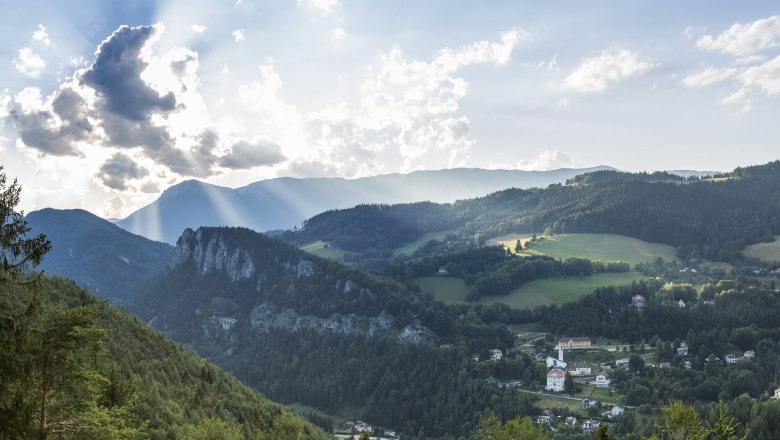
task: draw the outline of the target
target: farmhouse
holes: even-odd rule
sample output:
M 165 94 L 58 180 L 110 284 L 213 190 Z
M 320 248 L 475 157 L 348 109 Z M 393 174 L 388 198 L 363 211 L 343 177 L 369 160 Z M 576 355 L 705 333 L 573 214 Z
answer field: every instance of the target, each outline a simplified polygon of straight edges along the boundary
M 582 428 L 585 433 L 593 433 L 599 426 L 599 421 L 589 419 L 589 420 L 584 421 L 582 425 Z
M 636 295 L 632 297 L 631 302 L 632 307 L 636 308 L 637 309 L 642 309 L 644 308 L 646 304 L 646 300 L 644 296 L 640 295 Z
M 566 372 L 559 368 L 554 368 L 547 373 L 547 384 L 545 388 L 547 390 L 555 392 L 562 392 L 564 389 L 564 384 L 566 376 Z
M 591 348 L 592 344 L 590 339 L 586 337 L 576 337 L 572 338 L 563 338 L 559 341 L 558 348 L 567 349 L 574 349 Z
M 611 383 L 611 381 L 608 373 L 604 372 L 603 372 L 596 376 L 595 382 L 595 386 L 598 388 L 608 388 Z

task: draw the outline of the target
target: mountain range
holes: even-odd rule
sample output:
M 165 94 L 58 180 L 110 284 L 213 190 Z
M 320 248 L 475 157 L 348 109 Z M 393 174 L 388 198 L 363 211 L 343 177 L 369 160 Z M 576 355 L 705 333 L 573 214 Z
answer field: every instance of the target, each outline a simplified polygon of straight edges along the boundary
M 52 249 L 39 267 L 47 272 L 70 278 L 93 293 L 114 302 L 121 301 L 132 295 L 140 281 L 148 278 L 164 269 L 173 252 L 173 247 L 167 244 L 153 241 L 131 233 L 110 222 L 83 210 L 60 210 L 48 208 L 29 213 L 25 218 L 31 230 L 44 232 L 52 243 Z
M 554 183 L 562 183 L 580 174 L 600 170 L 614 170 L 610 167 L 601 166 L 592 168 L 566 168 L 548 171 L 492 170 L 459 168 L 428 171 L 417 171 L 407 174 L 390 174 L 354 179 L 332 178 L 278 178 L 259 181 L 243 187 L 232 189 L 193 180 L 185 181 L 169 188 L 155 201 L 116 223 L 124 229 L 151 239 L 174 244 L 184 229 L 205 226 L 243 226 L 258 231 L 289 229 L 298 226 L 306 219 L 328 210 L 346 208 L 365 203 L 390 204 L 429 201 L 444 203 L 480 196 L 507 188 L 545 187 Z

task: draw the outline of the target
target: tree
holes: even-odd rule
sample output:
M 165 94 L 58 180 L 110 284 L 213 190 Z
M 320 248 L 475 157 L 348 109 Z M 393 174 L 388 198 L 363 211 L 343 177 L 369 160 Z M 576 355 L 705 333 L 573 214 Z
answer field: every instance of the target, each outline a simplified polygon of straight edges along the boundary
M 643 358 L 635 353 L 630 355 L 629 360 L 629 370 L 635 373 L 640 374 L 644 373 L 645 367 L 645 362 Z
M 567 372 L 565 377 L 564 384 L 564 393 L 571 395 L 575 394 L 575 385 L 572 377 L 570 373 Z
M 20 201 L 21 188 L 16 179 L 9 187 L 6 176 L 2 171 L 4 167 L 0 166 L 0 286 L 10 282 L 18 282 L 18 278 L 40 264 L 44 256 L 51 248 L 51 244 L 43 233 L 27 239 L 27 234 L 30 230 L 24 217 L 24 213 L 15 209 Z
M 667 435 L 664 437 L 673 440 L 705 440 L 711 431 L 705 427 L 696 411 L 693 407 L 687 405 L 680 401 L 674 400 L 667 405 L 662 406 L 661 410 L 664 421 L 664 426 L 663 430 Z

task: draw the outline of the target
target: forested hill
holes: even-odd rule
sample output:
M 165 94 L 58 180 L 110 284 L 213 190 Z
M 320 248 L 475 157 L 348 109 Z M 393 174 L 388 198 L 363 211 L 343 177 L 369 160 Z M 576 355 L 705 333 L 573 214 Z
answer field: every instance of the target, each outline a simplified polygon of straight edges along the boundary
M 507 306 L 446 305 L 399 282 L 310 255 L 294 247 L 244 228 L 202 228 L 185 231 L 179 240 L 168 270 L 147 285 L 144 294 L 135 298 L 127 308 L 173 338 L 189 346 L 276 401 L 312 406 L 332 414 L 345 414 L 419 438 L 468 435 L 485 413 L 494 412 L 502 417 L 534 413 L 531 398 L 512 389 L 499 389 L 485 380 L 491 376 L 537 384 L 542 382 L 544 368 L 519 351 L 501 363 L 472 362 L 475 352 L 486 359 L 490 348 L 510 349 L 515 337 L 505 328 L 512 312 Z
M 121 311 L 108 305 L 68 280 L 57 278 L 45 278 L 35 285 L 3 285 L 2 311 L 29 307 L 24 324 L 28 331 L 18 333 L 13 341 L 4 338 L 0 388 L 0 438 L 48 438 L 73 439 L 131 439 L 216 438 L 235 440 L 247 438 L 266 439 L 327 439 L 329 435 L 269 400 L 220 369 Z M 42 300 L 37 307 L 35 299 L 28 303 L 37 294 Z M 40 418 L 41 408 L 45 408 L 46 419 Z
M 301 229 L 283 234 L 282 239 L 299 245 L 321 240 L 334 244 L 344 250 L 374 257 L 392 255 L 393 250 L 420 238 L 425 233 L 447 231 L 451 232 L 423 248 L 423 252 L 462 249 L 483 243 L 487 238 L 512 232 L 542 232 L 549 228 L 553 232 L 597 232 L 621 234 L 652 242 L 674 245 L 682 258 L 701 256 L 715 260 L 728 261 L 740 258 L 740 251 L 748 244 L 773 240 L 773 235 L 780 234 L 780 160 L 763 165 L 737 169 L 717 179 L 659 180 L 644 177 L 611 179 L 582 177 L 573 185 L 552 185 L 543 189 L 508 189 L 480 198 L 460 201 L 450 204 L 421 203 L 398 205 L 365 205 L 345 210 L 329 211 L 309 219 Z
M 174 248 L 167 244 L 153 241 L 126 231 L 112 223 L 83 210 L 60 210 L 48 208 L 30 213 L 25 218 L 32 229 L 38 231 L 45 231 L 48 239 L 52 242 L 52 250 L 43 261 L 41 268 L 48 273 L 67 277 L 72 279 L 95 294 L 115 302 L 127 299 L 140 281 L 148 278 L 162 271 L 167 263 Z

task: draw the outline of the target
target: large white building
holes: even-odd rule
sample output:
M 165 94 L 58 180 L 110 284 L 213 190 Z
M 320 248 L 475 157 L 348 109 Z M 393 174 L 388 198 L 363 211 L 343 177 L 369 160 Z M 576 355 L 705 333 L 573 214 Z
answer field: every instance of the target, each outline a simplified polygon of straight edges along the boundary
M 550 391 L 557 392 L 562 392 L 564 389 L 564 384 L 566 376 L 566 372 L 559 368 L 552 368 L 547 374 L 547 384 L 545 389 Z

